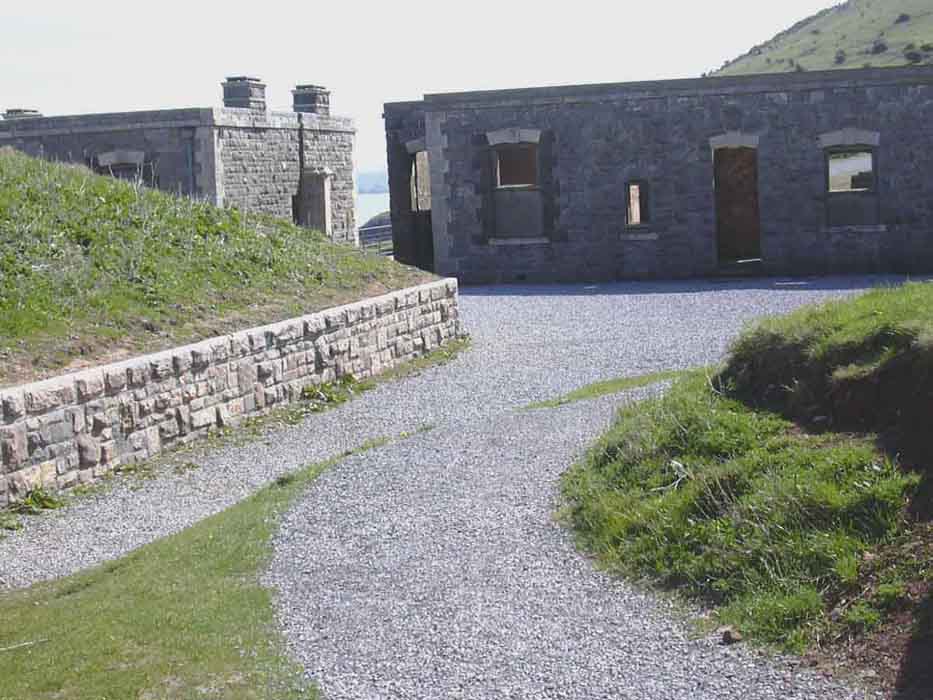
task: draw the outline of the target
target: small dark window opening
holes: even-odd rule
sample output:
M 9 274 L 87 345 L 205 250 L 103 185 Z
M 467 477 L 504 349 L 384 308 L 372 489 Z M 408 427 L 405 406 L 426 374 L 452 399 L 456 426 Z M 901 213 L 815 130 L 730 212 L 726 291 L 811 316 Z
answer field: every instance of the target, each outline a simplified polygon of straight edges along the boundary
M 875 159 L 872 151 L 863 149 L 832 152 L 827 153 L 828 193 L 863 192 L 873 192 L 876 186 Z
M 648 189 L 646 184 L 642 182 L 631 182 L 626 187 L 626 222 L 628 226 L 638 226 L 646 224 L 650 222 L 650 215 L 648 203 Z
M 508 187 L 536 187 L 538 183 L 538 150 L 536 144 L 514 144 L 496 148 L 497 160 L 497 186 L 501 188 Z

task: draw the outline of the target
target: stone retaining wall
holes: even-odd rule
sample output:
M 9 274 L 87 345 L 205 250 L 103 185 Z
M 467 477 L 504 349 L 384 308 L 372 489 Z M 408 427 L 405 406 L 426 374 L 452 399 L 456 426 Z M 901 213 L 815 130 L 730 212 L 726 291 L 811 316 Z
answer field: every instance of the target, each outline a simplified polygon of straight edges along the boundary
M 457 281 L 447 279 L 395 292 L 364 301 L 142 357 L 0 391 L 0 507 L 20 499 L 32 488 L 61 489 L 94 481 L 118 467 L 149 458 L 170 446 L 188 443 L 219 427 L 225 427 L 296 399 L 305 386 L 326 383 L 347 375 L 363 380 L 434 349 L 459 335 Z

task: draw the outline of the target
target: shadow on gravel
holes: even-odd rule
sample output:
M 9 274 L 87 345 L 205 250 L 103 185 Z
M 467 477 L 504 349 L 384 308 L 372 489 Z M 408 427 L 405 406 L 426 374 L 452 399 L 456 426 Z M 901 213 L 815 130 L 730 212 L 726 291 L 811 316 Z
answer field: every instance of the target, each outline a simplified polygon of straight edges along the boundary
M 460 285 L 461 296 L 574 296 L 666 294 L 748 290 L 804 291 L 802 292 L 861 290 L 871 287 L 903 284 L 909 278 L 887 274 L 843 277 L 814 277 L 714 278 L 692 280 L 643 282 L 639 281 L 584 284 L 506 284 L 494 286 L 478 286 Z M 918 278 L 910 278 L 916 281 L 923 281 Z
M 930 700 L 933 696 L 933 587 L 931 587 L 924 601 L 919 607 L 916 617 L 916 626 L 898 674 L 894 700 Z

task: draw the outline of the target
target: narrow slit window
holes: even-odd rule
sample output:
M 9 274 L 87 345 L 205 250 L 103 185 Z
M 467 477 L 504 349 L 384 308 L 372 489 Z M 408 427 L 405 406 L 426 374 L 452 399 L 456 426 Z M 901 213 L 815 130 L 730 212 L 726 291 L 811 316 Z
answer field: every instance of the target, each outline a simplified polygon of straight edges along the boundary
M 875 190 L 875 164 L 873 152 L 866 150 L 828 153 L 828 188 L 830 193 L 851 192 L 869 192 Z
M 533 144 L 516 144 L 497 148 L 497 186 L 501 188 L 508 187 L 534 187 L 538 185 L 538 161 L 537 146 Z
M 649 219 L 649 215 L 647 199 L 647 186 L 643 183 L 629 183 L 627 186 L 627 225 L 632 226 L 638 226 L 648 223 Z

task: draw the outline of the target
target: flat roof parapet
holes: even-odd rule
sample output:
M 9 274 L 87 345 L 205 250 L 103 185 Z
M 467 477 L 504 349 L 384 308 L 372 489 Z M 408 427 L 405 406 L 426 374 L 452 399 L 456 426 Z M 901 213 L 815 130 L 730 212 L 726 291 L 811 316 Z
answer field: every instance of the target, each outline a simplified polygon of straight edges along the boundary
M 37 109 L 17 108 L 8 108 L 3 115 L 4 120 L 24 119 L 31 118 L 41 117 L 43 116 Z
M 933 84 L 933 66 L 890 67 L 760 74 L 614 83 L 605 83 L 425 94 L 423 103 L 428 109 L 441 108 L 445 105 L 476 106 L 535 103 L 556 103 L 593 100 L 615 97 L 635 99 L 710 94 L 720 95 L 812 90 L 844 87 L 848 85 L 859 86 L 902 84 L 910 85 Z

